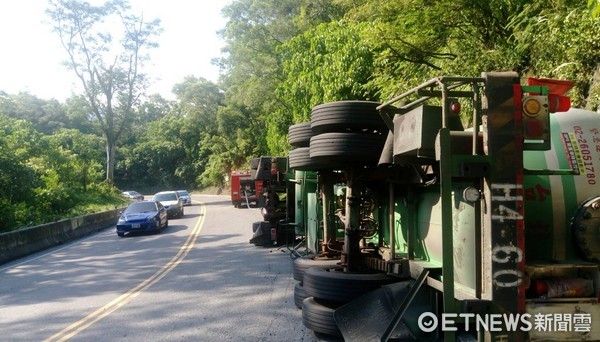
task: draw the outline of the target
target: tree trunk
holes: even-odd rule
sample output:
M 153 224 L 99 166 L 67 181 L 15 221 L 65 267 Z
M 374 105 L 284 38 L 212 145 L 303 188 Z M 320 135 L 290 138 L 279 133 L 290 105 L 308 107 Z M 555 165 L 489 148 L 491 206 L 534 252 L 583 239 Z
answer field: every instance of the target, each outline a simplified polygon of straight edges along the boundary
M 116 156 L 116 143 L 107 137 L 106 148 L 107 157 L 106 172 L 106 180 L 112 183 L 114 178 L 114 172 Z

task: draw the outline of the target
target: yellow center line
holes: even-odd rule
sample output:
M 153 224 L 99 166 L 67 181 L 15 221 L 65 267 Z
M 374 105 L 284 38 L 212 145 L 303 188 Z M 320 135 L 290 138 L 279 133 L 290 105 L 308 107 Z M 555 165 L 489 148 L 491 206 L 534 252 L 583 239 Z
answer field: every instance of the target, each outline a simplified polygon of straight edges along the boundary
M 199 236 L 205 217 L 206 206 L 200 202 L 201 209 L 200 214 L 200 218 L 194 229 L 186 241 L 181 247 L 176 255 L 158 271 L 138 285 L 82 319 L 70 325 L 64 329 L 50 337 L 44 340 L 48 342 L 53 341 L 65 341 L 71 338 L 130 302 L 135 298 L 143 291 L 151 286 L 163 278 L 183 260 L 194 246 L 198 236 Z

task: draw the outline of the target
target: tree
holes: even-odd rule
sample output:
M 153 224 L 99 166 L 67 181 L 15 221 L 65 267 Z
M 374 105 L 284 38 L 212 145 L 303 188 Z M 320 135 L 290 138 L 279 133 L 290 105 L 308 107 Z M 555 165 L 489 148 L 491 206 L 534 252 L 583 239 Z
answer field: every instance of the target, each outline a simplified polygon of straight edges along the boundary
M 34 129 L 45 134 L 51 134 L 55 131 L 67 126 L 68 125 L 64 110 L 58 101 L 54 99 L 50 100 L 44 100 L 26 92 L 20 92 L 16 95 L 0 94 L 0 112 L 5 114 L 12 118 L 25 120 L 31 122 Z
M 366 23 L 354 23 L 341 20 L 334 22 L 319 25 L 285 42 L 278 50 L 283 55 L 283 81 L 279 84 L 277 94 L 287 105 L 293 116 L 293 124 L 310 120 L 310 112 L 312 107 L 319 104 L 332 101 L 353 99 L 362 100 L 374 100 L 377 94 L 371 92 L 365 87 L 373 73 L 373 57 L 376 53 L 372 46 L 364 44 L 365 38 L 361 34 Z
M 75 0 L 50 0 L 47 13 L 52 21 L 53 29 L 58 35 L 68 57 L 66 64 L 76 75 L 83 89 L 84 96 L 96 119 L 106 140 L 106 180 L 113 181 L 116 156 L 116 148 L 120 138 L 130 122 L 140 99 L 148 85 L 148 80 L 145 74 L 141 72 L 144 62 L 149 59 L 148 50 L 157 46 L 155 40 L 161 32 L 159 19 L 146 22 L 144 17 L 129 14 L 130 6 L 126 0 L 111 0 L 100 6 L 93 6 L 88 3 Z M 119 44 L 113 44 L 113 33 L 109 28 L 121 25 L 122 29 Z
M 239 170 L 248 166 L 247 162 L 250 157 L 268 155 L 267 142 L 268 135 L 265 122 L 258 113 L 230 105 L 218 109 L 216 124 L 217 133 L 200 142 L 200 160 L 203 165 L 203 172 L 197 177 L 197 183 L 201 186 L 225 186 L 226 177 L 232 170 Z
M 524 6 L 522 11 L 515 14 L 509 26 L 514 32 L 515 42 L 513 49 L 520 51 L 520 55 L 527 56 L 527 72 L 532 75 L 553 78 L 565 79 L 574 81 L 575 86 L 569 93 L 573 106 L 595 110 L 600 107 L 600 39 L 600 18 L 591 16 L 585 4 L 576 1 L 564 0 L 557 0 L 550 2 L 535 1 Z
M 136 127 L 146 127 L 145 132 L 131 137 L 125 147 L 120 149 L 125 157 L 118 162 L 115 181 L 121 184 L 151 186 L 161 189 L 165 187 L 195 187 L 198 175 L 204 172 L 208 159 L 216 150 L 213 137 L 219 136 L 217 113 L 223 104 L 223 94 L 217 85 L 203 78 L 188 76 L 172 88 L 178 100 L 171 103 L 159 97 L 153 97 L 141 105 Z M 150 122 L 143 119 L 155 120 Z
M 584 1 L 570 0 L 491 0 L 487 1 L 471 0 L 371 0 L 365 1 L 337 0 L 352 8 L 345 16 L 346 20 L 365 24 L 364 43 L 376 51 L 373 65 L 374 71 L 369 86 L 381 93 L 383 98 L 390 98 L 409 89 L 429 78 L 441 75 L 479 76 L 482 71 L 514 70 L 525 76 L 547 77 L 574 80 L 576 85 L 570 94 L 574 106 L 595 109 L 600 101 L 600 78 L 598 37 L 600 28 L 600 22 L 593 12 L 599 8 L 597 0 Z
M 52 149 L 64 152 L 70 159 L 69 163 L 63 163 L 54 167 L 60 170 L 60 179 L 62 183 L 74 188 L 80 188 L 84 191 L 88 190 L 88 185 L 99 181 L 98 176 L 101 175 L 102 139 L 98 136 L 91 134 L 86 134 L 74 129 L 62 129 L 47 138 Z
M 226 57 L 220 61 L 221 67 L 225 72 L 223 87 L 226 91 L 226 102 L 235 110 L 240 109 L 260 116 L 260 120 L 267 123 L 266 132 L 262 131 L 262 135 L 268 135 L 267 146 L 269 155 L 281 153 L 287 145 L 287 141 L 282 145 L 282 127 L 291 124 L 291 114 L 288 109 L 288 104 L 277 97 L 276 91 L 282 76 L 282 54 L 276 50 L 288 40 L 320 24 L 338 20 L 345 13 L 345 8 L 330 0 L 238 0 L 223 8 L 223 13 L 229 20 L 221 34 L 227 45 L 224 49 Z M 286 118 L 272 113 L 284 113 L 288 112 Z M 248 160 L 255 156 L 246 156 Z
M 33 189 L 41 186 L 40 173 L 28 162 L 30 158 L 39 154 L 41 135 L 32 128 L 30 123 L 12 118 L 0 113 L 0 210 L 4 216 L 0 223 L 0 232 L 10 231 L 15 227 L 32 221 L 35 216 L 27 206 L 35 201 Z
M 97 120 L 95 115 L 89 105 L 84 96 L 80 95 L 74 95 L 66 99 L 63 105 L 65 112 L 66 127 L 76 129 L 83 133 L 91 134 L 95 134 L 99 136 L 102 136 L 99 125 L 96 124 Z

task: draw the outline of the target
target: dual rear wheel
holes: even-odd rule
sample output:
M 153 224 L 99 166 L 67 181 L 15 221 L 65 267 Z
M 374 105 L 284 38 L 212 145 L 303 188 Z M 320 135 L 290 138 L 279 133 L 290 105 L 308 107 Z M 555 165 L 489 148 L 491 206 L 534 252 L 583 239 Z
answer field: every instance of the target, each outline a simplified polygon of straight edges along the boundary
M 384 285 L 392 283 L 397 280 L 382 273 L 359 273 L 343 272 L 338 260 L 332 259 L 317 259 L 309 257 L 295 259 L 293 267 L 294 279 L 298 281 L 294 289 L 294 300 L 297 307 L 302 309 L 302 321 L 305 326 L 317 333 L 340 337 L 341 333 L 334 318 L 334 313 L 336 309 L 361 296 Z
M 289 153 L 289 164 L 291 168 L 302 171 L 313 171 L 339 169 L 368 166 L 376 166 L 387 136 L 387 128 L 376 108 L 380 103 L 367 101 L 338 101 L 322 104 L 314 107 L 311 113 L 311 121 L 290 126 L 288 133 L 289 143 L 296 148 Z

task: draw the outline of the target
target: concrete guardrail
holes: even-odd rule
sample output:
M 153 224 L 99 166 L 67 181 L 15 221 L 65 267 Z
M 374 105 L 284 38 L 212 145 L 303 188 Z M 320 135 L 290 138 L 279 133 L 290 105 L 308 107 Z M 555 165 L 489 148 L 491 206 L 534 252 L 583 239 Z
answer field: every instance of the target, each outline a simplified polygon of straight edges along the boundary
M 93 232 L 99 231 L 116 224 L 120 213 L 124 209 L 115 209 L 107 211 L 76 217 L 42 225 L 20 229 L 15 231 L 0 234 L 0 264 L 2 264 L 57 245 L 82 237 Z

